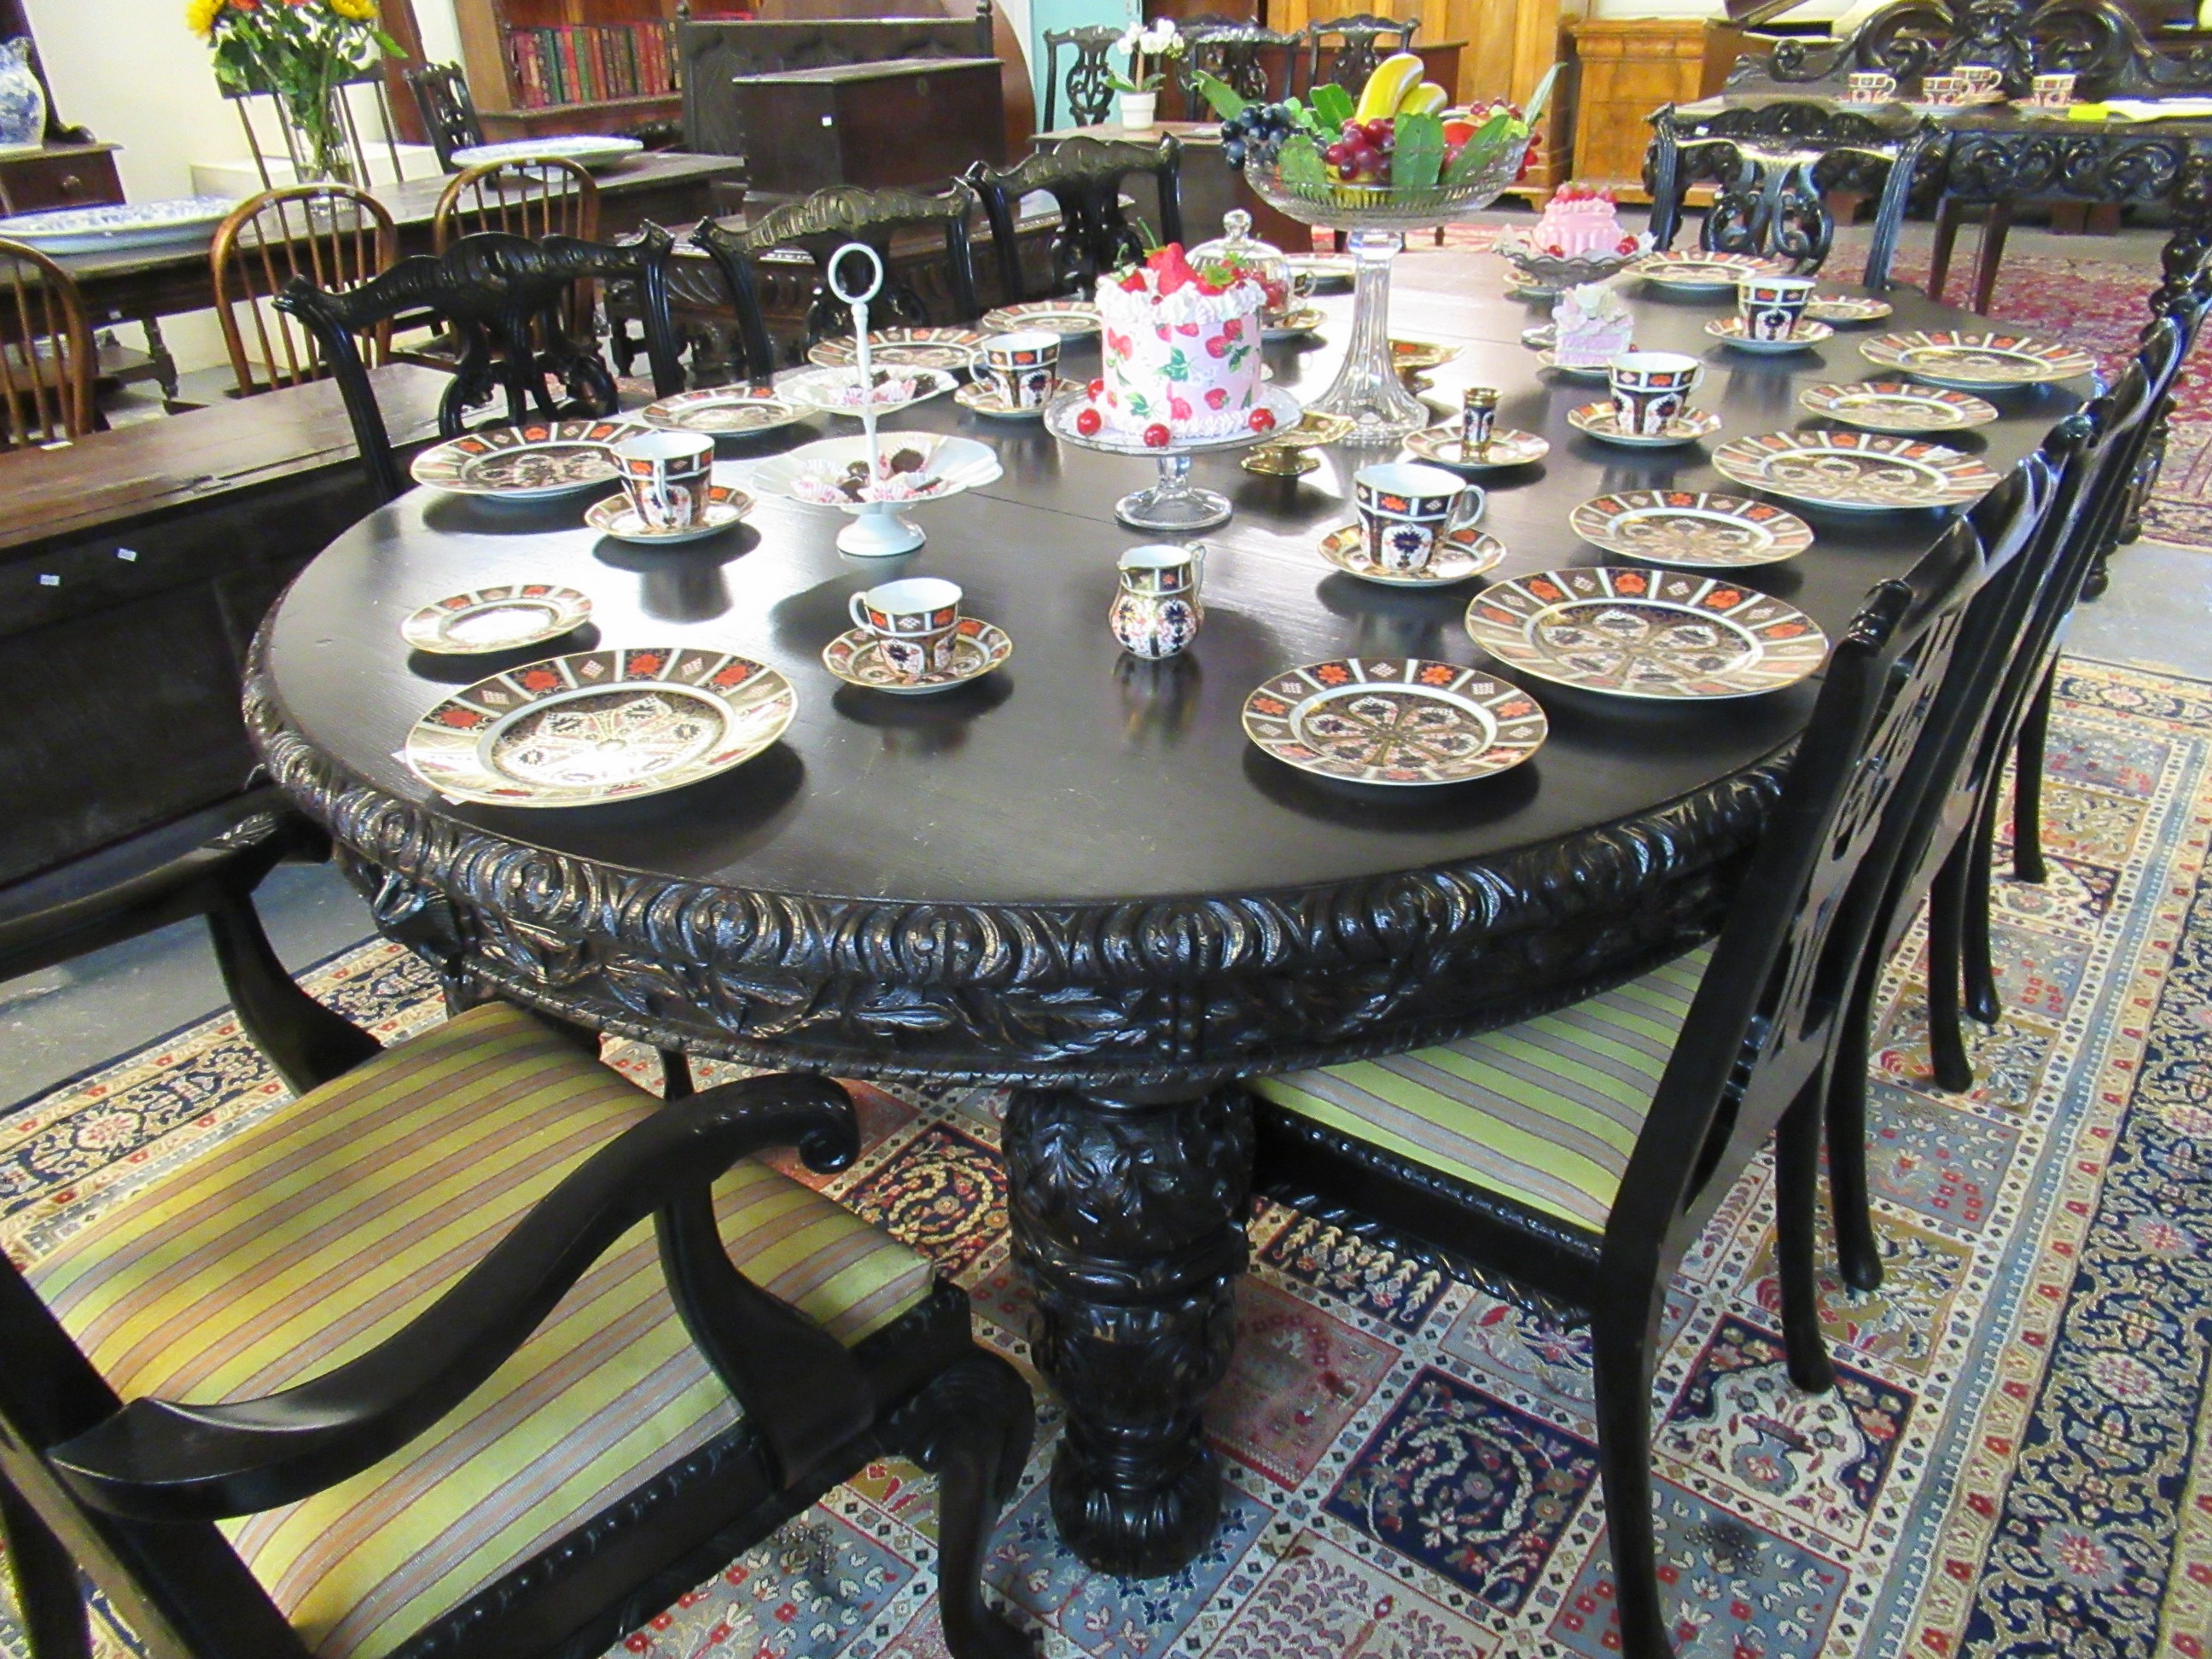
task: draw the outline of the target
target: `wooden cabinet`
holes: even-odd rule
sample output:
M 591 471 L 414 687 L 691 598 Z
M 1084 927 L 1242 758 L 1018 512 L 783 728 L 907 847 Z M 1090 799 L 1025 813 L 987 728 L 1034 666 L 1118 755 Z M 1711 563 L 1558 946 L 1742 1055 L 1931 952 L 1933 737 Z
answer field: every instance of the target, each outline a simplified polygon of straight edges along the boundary
M 21 152 L 0 158 L 0 210 L 14 214 L 124 202 L 125 198 L 114 158 L 115 144 L 96 143 L 49 143 L 36 152 Z
M 732 77 L 726 90 L 742 139 L 750 191 L 801 194 L 836 184 L 937 188 L 979 158 L 1004 161 L 1005 131 L 999 62 L 996 58 L 938 58 L 852 64 Z
M 1744 45 L 1741 31 L 1705 19 L 1671 18 L 1579 20 L 1568 26 L 1577 64 L 1571 175 L 1577 180 L 1609 185 L 1626 201 L 1649 201 L 1642 183 L 1651 114 L 1668 103 L 1687 103 L 1718 90 Z

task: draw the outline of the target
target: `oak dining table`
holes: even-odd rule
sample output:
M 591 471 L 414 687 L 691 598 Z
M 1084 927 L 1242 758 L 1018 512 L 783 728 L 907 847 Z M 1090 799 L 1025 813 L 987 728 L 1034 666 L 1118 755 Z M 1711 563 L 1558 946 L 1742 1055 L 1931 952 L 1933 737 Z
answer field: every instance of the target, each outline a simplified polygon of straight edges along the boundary
M 379 923 L 466 982 L 588 1028 L 755 1065 L 858 1078 L 1012 1085 L 1002 1138 L 1016 1254 L 1035 1291 L 1034 1355 L 1068 1409 L 1052 1497 L 1064 1540 L 1092 1565 L 1137 1576 L 1168 1573 L 1203 1547 L 1221 1502 L 1202 1412 L 1230 1358 L 1250 1194 L 1251 1125 L 1242 1079 L 1438 1041 L 1526 1018 L 1678 953 L 1716 930 L 1813 704 L 1816 683 L 1723 702 L 1646 703 L 1522 679 L 1549 716 L 1549 741 L 1515 770 L 1441 788 L 1388 789 L 1311 777 L 1258 751 L 1239 724 L 1247 693 L 1285 668 L 1344 657 L 1482 661 L 1462 623 L 1480 579 L 1433 592 L 1380 587 L 1331 569 L 1316 541 L 1349 520 L 1352 472 L 1394 452 L 1331 448 L 1303 479 L 1255 476 L 1233 454 L 1198 456 L 1191 476 L 1233 500 L 1232 520 L 1206 536 L 1205 624 L 1186 654 L 1154 664 L 1125 656 L 1106 627 L 1119 552 L 1146 538 L 1115 523 L 1115 500 L 1150 478 L 1152 462 L 1065 447 L 1039 427 L 985 421 L 942 397 L 887 423 L 985 439 L 1004 465 L 996 483 L 913 510 L 928 540 L 906 556 L 863 562 L 836 550 L 842 514 L 771 497 L 720 538 L 662 551 L 602 539 L 580 525 L 581 503 L 500 507 L 417 489 L 362 519 L 309 566 L 264 623 L 246 685 L 247 720 L 273 776 L 332 834 Z M 600 647 L 716 647 L 772 664 L 797 688 L 797 717 L 768 752 L 725 775 L 652 799 L 556 811 L 456 805 L 434 795 L 398 757 L 411 723 L 482 665 L 410 656 L 398 624 L 415 607 L 467 587 L 527 576 L 588 593 Z M 1541 373 L 1521 336 L 1543 310 L 1504 295 L 1502 264 L 1481 252 L 1416 249 L 1395 264 L 1392 333 L 1456 347 L 1435 388 L 1499 387 L 1498 422 L 1551 441 L 1542 462 L 1489 476 L 1483 526 L 1508 549 L 1496 576 L 1607 561 L 1568 527 L 1577 503 L 1620 489 L 1724 489 L 1707 441 L 1674 450 L 1608 448 L 1565 422 L 1604 387 Z M 856 591 L 905 573 L 949 576 L 1015 646 L 997 673 L 939 696 L 900 698 L 839 684 L 819 660 Z M 1857 342 L 1887 327 L 1976 326 L 1980 319 L 1898 289 L 1893 319 L 1782 357 L 1738 354 L 1703 333 L 1729 298 L 1664 298 L 1626 284 L 1639 346 L 1698 354 L 1724 438 L 1816 425 L 1796 399 L 1811 382 L 1870 378 Z M 1833 638 L 1875 585 L 1906 569 L 1941 534 L 1949 513 L 1802 510 L 1819 538 L 1802 556 L 1735 574 L 1806 611 Z M 2002 474 L 2093 388 L 2085 381 L 1994 394 L 2002 418 L 1955 441 Z M 1267 348 L 1278 386 L 1311 397 L 1340 362 L 1350 300 L 1326 295 L 1319 338 Z M 763 457 L 854 423 L 828 417 L 724 448 L 733 482 Z M 1076 342 L 1062 372 L 1088 374 L 1096 344 Z

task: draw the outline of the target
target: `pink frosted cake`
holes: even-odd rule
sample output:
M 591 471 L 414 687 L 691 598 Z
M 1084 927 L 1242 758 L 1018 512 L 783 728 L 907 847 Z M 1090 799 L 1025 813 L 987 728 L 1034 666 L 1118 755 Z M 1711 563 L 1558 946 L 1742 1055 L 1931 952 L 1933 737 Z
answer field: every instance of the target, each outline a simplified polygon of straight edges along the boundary
M 1602 367 L 1613 357 L 1631 349 L 1633 319 L 1617 294 L 1601 284 L 1593 283 L 1569 288 L 1554 306 L 1554 360 L 1562 368 L 1588 368 Z
M 1635 252 L 1636 239 L 1621 227 L 1612 191 L 1572 182 L 1560 185 L 1547 205 L 1528 240 L 1534 252 L 1559 258 Z
M 1219 438 L 1243 429 L 1267 430 L 1274 422 L 1261 404 L 1261 362 L 1259 313 L 1267 298 L 1261 282 L 1234 260 L 1193 269 L 1177 243 L 1155 251 L 1145 263 L 1099 282 L 1095 295 L 1102 325 L 1103 375 L 1091 384 L 1090 405 L 1078 412 L 1077 428 L 1087 436 L 1104 427 L 1161 448 L 1177 440 Z

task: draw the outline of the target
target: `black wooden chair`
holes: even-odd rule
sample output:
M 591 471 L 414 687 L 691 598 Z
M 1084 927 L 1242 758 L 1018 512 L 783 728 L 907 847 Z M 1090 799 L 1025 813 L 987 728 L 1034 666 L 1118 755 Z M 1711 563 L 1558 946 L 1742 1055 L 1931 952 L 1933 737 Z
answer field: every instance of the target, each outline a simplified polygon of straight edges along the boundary
M 1915 173 L 1936 128 L 1926 118 L 1862 113 L 1815 104 L 1787 102 L 1728 110 L 1692 120 L 1668 105 L 1651 117 L 1656 134 L 1646 157 L 1646 182 L 1652 197 L 1650 226 L 1656 248 L 1670 249 L 1680 228 L 1686 195 L 1694 184 L 1711 183 L 1715 195 L 1698 233 L 1701 249 L 1771 257 L 1804 274 L 1820 270 L 1832 246 L 1835 228 L 1831 194 L 1877 198 L 1863 281 L 1869 289 L 1887 288 Z
M 447 173 L 461 170 L 452 156 L 456 150 L 483 145 L 486 138 L 464 72 L 458 65 L 427 64 L 406 70 L 404 75 L 439 164 Z
M 939 1591 L 948 1649 L 962 1659 L 1018 1659 L 1029 1644 L 982 1601 L 978 1575 L 988 1533 L 1024 1463 L 1034 1422 L 1028 1388 L 1008 1364 L 973 1344 L 966 1297 L 920 1257 L 752 1154 L 795 1146 L 816 1170 L 839 1168 L 856 1150 L 850 1101 L 827 1079 L 760 1076 L 660 1102 L 599 1061 L 595 1044 L 504 1003 L 483 1003 L 389 1050 L 299 989 L 269 949 L 250 895 L 279 858 L 316 854 L 320 833 L 280 806 L 127 884 L 0 927 L 0 977 L 15 977 L 195 914 L 205 917 L 239 1014 L 298 1092 L 166 1182 L 103 1209 L 26 1267 L 0 1264 L 0 1518 L 33 1659 L 83 1659 L 90 1651 L 79 1570 L 164 1659 L 338 1659 L 368 1649 L 402 1656 L 597 1656 L 871 1460 L 907 1455 L 939 1473 Z
M 1306 46 L 1307 66 L 1304 84 L 1306 91 L 1325 81 L 1343 87 L 1356 96 L 1384 56 L 1411 50 L 1421 21 L 1417 16 L 1397 20 L 1370 14 L 1357 14 L 1310 22 L 1301 32 Z M 1333 42 L 1333 56 L 1324 76 L 1322 61 L 1326 46 Z
M 1195 76 L 1202 71 L 1221 80 L 1248 101 L 1277 103 L 1289 97 L 1295 78 L 1302 36 L 1253 24 L 1225 23 L 1199 29 L 1194 20 L 1182 26 L 1188 42 L 1180 77 L 1186 118 L 1202 120 L 1213 118 L 1195 88 Z
M 1002 303 L 1087 291 L 1098 277 L 1128 258 L 1142 257 L 1145 238 L 1123 213 L 1122 181 L 1135 174 L 1149 174 L 1154 182 L 1161 219 L 1158 240 L 1161 244 L 1182 241 L 1179 141 L 1169 134 L 1152 144 L 1077 137 L 1032 154 L 1011 167 L 996 168 L 979 161 L 963 175 L 982 203 L 999 261 Z M 1050 250 L 1051 280 L 1047 295 L 1031 295 L 1026 290 L 1017 234 L 1019 204 L 1024 197 L 1036 191 L 1049 191 L 1059 205 L 1062 220 Z
M 459 343 L 455 376 L 440 402 L 440 428 L 448 437 L 462 433 L 469 413 L 503 393 L 495 420 L 513 422 L 571 415 L 610 416 L 619 407 L 617 385 L 594 341 L 573 340 L 562 319 L 580 283 L 623 283 L 643 320 L 656 395 L 665 397 L 683 388 L 670 314 L 667 274 L 673 244 L 666 232 L 649 224 L 635 240 L 614 245 L 553 236 L 535 240 L 496 232 L 463 236 L 441 254 L 410 256 L 368 282 L 341 293 L 328 292 L 295 277 L 275 302 L 313 330 L 343 393 L 373 485 L 384 500 L 399 493 L 402 479 L 357 340 L 395 316 L 427 316 Z M 548 382 L 561 386 L 568 401 L 556 401 Z
M 1123 31 L 1107 25 L 1087 25 L 1067 29 L 1045 31 L 1042 37 L 1046 52 L 1043 118 L 1039 130 L 1047 133 L 1057 130 L 1055 113 L 1058 96 L 1064 93 L 1071 122 L 1079 127 L 1102 124 L 1114 107 L 1115 94 L 1108 79 L 1112 70 L 1108 54 Z M 1063 48 L 1071 52 L 1071 60 L 1063 80 L 1058 65 Z
M 1808 727 L 1718 939 L 1585 1001 L 1509 1029 L 1413 1053 L 1259 1081 L 1258 1171 L 1262 1187 L 1297 1205 L 1354 1211 L 1435 1244 L 1482 1279 L 1545 1306 L 1589 1316 L 1602 1484 L 1614 1563 L 1622 1652 L 1631 1659 L 1656 1659 L 1671 1652 L 1656 1575 L 1649 1420 L 1661 1304 L 1671 1273 L 1751 1159 L 1777 1136 L 1778 1206 L 1810 1212 L 1815 1196 L 1821 1108 L 1844 1009 L 1893 848 L 1881 832 L 1887 805 L 1939 710 L 1962 619 L 1982 578 L 1979 539 L 1962 520 L 1905 577 L 1878 587 L 1836 643 Z M 1809 1228 L 1784 1234 L 1780 1266 L 1790 1376 L 1802 1388 L 1824 1390 L 1833 1379 L 1816 1317 Z

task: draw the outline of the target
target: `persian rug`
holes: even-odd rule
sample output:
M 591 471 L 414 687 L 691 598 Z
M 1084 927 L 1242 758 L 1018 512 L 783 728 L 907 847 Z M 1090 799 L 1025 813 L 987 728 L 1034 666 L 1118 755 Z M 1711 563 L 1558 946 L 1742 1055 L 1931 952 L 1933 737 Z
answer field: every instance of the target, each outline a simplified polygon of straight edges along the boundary
M 1755 1659 L 2081 1654 L 2111 1659 L 2201 1659 L 2212 1620 L 2212 1457 L 2204 1448 L 2212 1317 L 2212 685 L 2075 661 L 2063 676 L 2045 793 L 2048 884 L 1998 884 L 1996 935 L 2007 1014 L 1973 1043 L 1978 1086 L 1960 1097 L 1929 1086 L 1917 939 L 1893 964 L 1877 1025 L 1872 1170 L 1889 1274 L 1877 1295 L 1824 1291 L 1840 1382 L 1828 1396 L 1800 1395 L 1785 1381 L 1777 1324 L 1769 1171 L 1755 1168 L 1736 1186 L 1674 1285 L 1654 1408 L 1666 1583 L 1682 1655 Z M 1056 1545 L 1042 1484 L 1058 1419 L 1042 1387 L 1040 1452 L 999 1534 L 989 1572 L 996 1593 L 1054 1656 L 1115 1659 L 1450 1659 L 1608 1654 L 1616 1644 L 1584 1336 L 1539 1321 L 1408 1256 L 1267 1203 L 1255 1207 L 1236 1364 L 1211 1413 L 1229 1480 L 1220 1535 L 1191 1566 L 1164 1581 L 1129 1582 L 1087 1571 Z M 646 1659 L 944 1659 L 930 1604 L 933 1485 L 895 1462 L 870 1469 L 612 1650 Z M 282 1085 L 221 1016 L 0 1115 L 0 1237 L 12 1260 L 32 1261 L 97 1205 L 173 1173 L 282 1099 Z M 862 1089 L 865 1156 L 819 1186 L 934 1258 L 975 1295 L 982 1337 L 1024 1361 L 1025 1297 L 1009 1265 L 995 1091 Z M 427 975 L 380 942 L 352 950 L 311 975 L 313 989 L 393 1040 L 440 1017 Z M 101 1608 L 102 1653 L 131 1652 L 129 1635 Z M 22 1639 L 0 1612 L 0 1650 L 20 1655 Z M 650 1057 L 616 1049 L 613 1062 L 649 1073 Z

